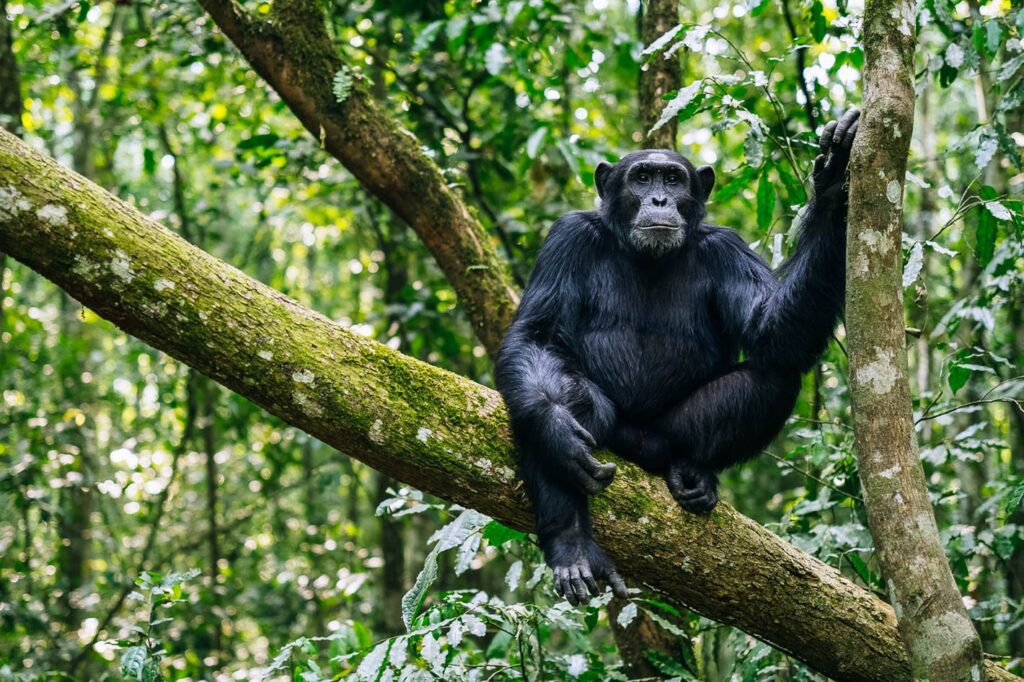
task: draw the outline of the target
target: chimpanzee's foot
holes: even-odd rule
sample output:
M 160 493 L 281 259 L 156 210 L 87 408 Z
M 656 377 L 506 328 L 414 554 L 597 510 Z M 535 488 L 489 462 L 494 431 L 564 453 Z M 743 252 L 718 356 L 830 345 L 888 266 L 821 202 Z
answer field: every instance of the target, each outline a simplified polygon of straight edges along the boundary
M 712 471 L 694 467 L 685 462 L 677 461 L 671 465 L 665 478 L 670 492 L 683 509 L 690 512 L 700 514 L 710 513 L 718 502 L 717 488 L 718 482 L 717 475 Z
M 548 564 L 553 568 L 555 590 L 558 595 L 564 597 L 573 606 L 584 603 L 592 596 L 597 596 L 601 591 L 597 581 L 606 582 L 617 597 L 627 598 L 627 590 L 624 582 L 617 572 L 614 564 L 592 540 L 581 538 L 575 547 L 570 547 L 564 542 L 551 553 Z

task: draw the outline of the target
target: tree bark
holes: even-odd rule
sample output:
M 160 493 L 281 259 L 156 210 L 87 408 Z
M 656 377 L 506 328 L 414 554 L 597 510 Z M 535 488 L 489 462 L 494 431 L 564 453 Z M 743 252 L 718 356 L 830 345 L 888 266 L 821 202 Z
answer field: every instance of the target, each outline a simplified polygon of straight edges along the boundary
M 650 61 L 642 66 L 639 77 L 640 115 L 644 128 L 645 144 L 649 147 L 676 150 L 676 143 L 678 123 L 674 118 L 655 131 L 649 132 L 659 119 L 666 104 L 664 96 L 680 88 L 682 77 L 678 51 L 667 57 L 662 53 L 651 56 Z M 649 0 L 644 9 L 641 26 L 641 39 L 646 47 L 679 24 L 679 0 Z
M 494 357 L 519 300 L 506 263 L 498 255 L 487 234 L 443 176 L 435 163 L 422 151 L 416 138 L 383 111 L 361 78 L 354 76 L 351 90 L 340 104 L 332 91 L 335 75 L 348 68 L 339 56 L 325 28 L 323 13 L 312 0 L 275 0 L 269 21 L 252 17 L 231 0 L 199 0 L 203 7 L 259 74 L 270 85 L 304 125 L 372 194 L 393 209 L 419 236 L 455 290 L 479 340 Z
M 852 154 L 848 246 L 847 332 L 850 361 L 850 379 L 857 457 L 871 531 L 915 678 L 935 680 L 979 680 L 982 674 L 981 643 L 967 614 L 946 559 L 927 492 L 914 429 L 905 346 L 905 329 L 902 293 L 902 201 L 914 110 L 914 4 L 912 0 L 868 0 L 865 6 L 863 43 L 865 51 L 863 118 Z
M 13 50 L 13 38 L 12 27 L 6 13 L 7 5 L 6 0 L 0 0 L 0 126 L 20 136 L 21 128 L 22 102 L 19 70 Z
M 196 248 L 125 203 L 0 130 L 0 249 L 46 276 L 106 319 L 221 383 L 293 425 L 390 476 L 451 501 L 478 509 L 519 530 L 533 528 L 528 501 L 518 486 L 506 414 L 498 394 L 467 379 L 413 359 L 349 331 Z M 832 568 L 807 555 L 723 503 L 709 517 L 682 513 L 658 479 L 608 454 L 620 467 L 616 482 L 592 503 L 596 538 L 635 584 L 643 581 L 702 614 L 755 635 L 832 678 L 844 680 L 909 680 L 911 672 L 891 608 Z

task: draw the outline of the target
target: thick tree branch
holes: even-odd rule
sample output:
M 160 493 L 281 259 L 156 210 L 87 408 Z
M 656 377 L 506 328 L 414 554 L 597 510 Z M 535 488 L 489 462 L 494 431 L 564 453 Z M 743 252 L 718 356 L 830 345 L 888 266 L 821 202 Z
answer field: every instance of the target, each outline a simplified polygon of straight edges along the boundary
M 467 379 L 411 359 L 337 325 L 191 245 L 86 180 L 0 130 L 0 247 L 70 292 L 83 303 L 125 330 L 197 369 L 297 427 L 386 474 L 444 498 L 473 507 L 521 530 L 533 527 L 528 502 L 517 486 L 506 414 L 498 394 Z M 716 620 L 736 626 L 788 652 L 832 678 L 844 680 L 907 680 L 911 673 L 892 610 L 882 601 L 723 503 L 707 518 L 682 513 L 657 479 L 622 461 L 616 482 L 593 503 L 596 537 L 635 584 L 642 581 Z
M 328 35 L 319 5 L 309 0 L 276 0 L 269 21 L 252 17 L 231 0 L 199 0 L 215 22 L 306 127 L 371 193 L 390 207 L 410 225 L 424 243 L 455 290 L 478 338 L 493 357 L 519 300 L 506 263 L 499 256 L 484 229 L 445 180 L 436 164 L 423 152 L 414 136 L 389 117 L 358 77 L 342 104 L 333 95 L 334 76 L 346 67 Z

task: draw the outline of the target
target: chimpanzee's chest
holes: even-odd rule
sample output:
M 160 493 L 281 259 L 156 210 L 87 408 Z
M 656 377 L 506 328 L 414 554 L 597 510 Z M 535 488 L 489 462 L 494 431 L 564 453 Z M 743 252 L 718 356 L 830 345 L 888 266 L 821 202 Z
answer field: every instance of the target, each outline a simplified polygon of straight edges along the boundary
M 580 368 L 627 414 L 652 416 L 710 379 L 719 369 L 723 356 L 721 339 L 711 311 L 711 287 L 683 260 L 668 266 L 646 269 L 632 262 L 608 259 L 596 263 L 586 277 L 575 351 Z

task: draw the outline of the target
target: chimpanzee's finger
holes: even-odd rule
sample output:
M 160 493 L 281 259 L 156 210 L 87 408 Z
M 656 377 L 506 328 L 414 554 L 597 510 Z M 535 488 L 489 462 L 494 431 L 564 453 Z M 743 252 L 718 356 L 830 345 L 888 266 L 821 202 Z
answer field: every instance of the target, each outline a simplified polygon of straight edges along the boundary
M 846 133 L 843 140 L 842 146 L 847 149 L 852 149 L 852 145 L 858 130 L 859 130 L 859 118 L 850 127 Z
M 625 583 L 619 575 L 616 570 L 612 569 L 606 579 L 616 597 L 623 598 L 628 598 L 628 592 Z
M 577 421 L 574 420 L 573 429 L 575 434 L 589 446 L 592 448 L 598 446 L 592 434 Z
M 578 566 L 573 566 L 571 570 L 571 580 L 575 594 L 580 603 L 586 602 L 589 597 L 587 588 L 583 580 Z
M 827 155 L 831 146 L 834 132 L 838 124 L 838 121 L 830 121 L 825 127 L 820 138 L 819 144 L 822 155 Z
M 581 578 L 587 586 L 591 595 L 596 596 L 600 591 L 596 581 L 591 572 L 589 566 L 583 565 L 580 570 Z
M 836 128 L 833 133 L 833 141 L 839 148 L 844 148 L 845 137 L 850 128 L 860 118 L 860 111 L 857 109 L 851 109 L 842 116 L 839 120 Z

